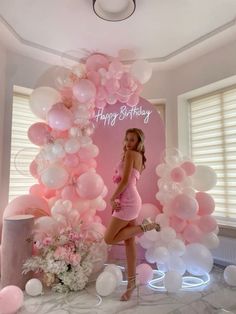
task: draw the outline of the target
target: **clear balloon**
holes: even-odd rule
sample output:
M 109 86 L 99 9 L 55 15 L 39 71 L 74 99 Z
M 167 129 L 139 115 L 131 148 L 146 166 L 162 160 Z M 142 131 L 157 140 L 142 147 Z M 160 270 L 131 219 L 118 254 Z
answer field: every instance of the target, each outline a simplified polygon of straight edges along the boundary
M 147 61 L 143 60 L 137 60 L 139 61 L 135 61 L 131 66 L 131 70 L 130 71 L 133 76 L 141 83 L 143 84 L 145 83 L 151 78 L 152 74 L 152 68 L 150 64 Z
M 44 120 L 46 120 L 47 114 L 53 105 L 61 101 L 61 97 L 60 93 L 56 90 L 50 87 L 39 87 L 34 90 L 30 96 L 29 102 L 32 112 L 38 117 Z
M 236 265 L 230 265 L 226 267 L 223 274 L 225 280 L 227 284 L 229 284 L 231 286 L 236 286 Z

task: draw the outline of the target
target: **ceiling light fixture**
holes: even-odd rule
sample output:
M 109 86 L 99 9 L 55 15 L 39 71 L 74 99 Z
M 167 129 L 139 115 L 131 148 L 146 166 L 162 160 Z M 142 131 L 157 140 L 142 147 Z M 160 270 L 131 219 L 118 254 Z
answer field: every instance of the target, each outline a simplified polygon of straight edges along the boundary
M 103 20 L 115 22 L 124 20 L 130 17 L 134 12 L 136 8 L 136 0 L 93 0 L 93 9 L 96 15 Z

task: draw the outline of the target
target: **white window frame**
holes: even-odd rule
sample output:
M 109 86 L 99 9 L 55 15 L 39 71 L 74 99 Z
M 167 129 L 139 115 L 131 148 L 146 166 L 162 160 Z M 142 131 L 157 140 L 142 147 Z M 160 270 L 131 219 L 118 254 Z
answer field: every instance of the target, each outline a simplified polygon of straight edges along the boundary
M 177 99 L 178 121 L 178 148 L 183 155 L 191 157 L 190 133 L 189 112 L 189 100 L 193 98 L 198 97 L 225 89 L 236 84 L 236 75 L 235 75 L 228 78 L 205 86 L 188 92 L 183 94 L 179 95 Z M 235 221 L 228 220 L 223 218 L 216 218 L 220 226 L 227 227 L 235 229 L 236 225 Z

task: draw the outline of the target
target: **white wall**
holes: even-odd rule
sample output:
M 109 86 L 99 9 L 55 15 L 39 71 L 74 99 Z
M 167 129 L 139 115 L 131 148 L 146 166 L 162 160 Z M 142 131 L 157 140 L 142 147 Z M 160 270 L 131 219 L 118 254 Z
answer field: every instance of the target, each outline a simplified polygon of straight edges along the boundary
M 172 147 L 178 147 L 178 137 L 177 100 L 178 96 L 189 91 L 197 89 L 206 85 L 208 85 L 231 76 L 236 75 L 236 41 L 228 45 L 198 58 L 191 62 L 189 62 L 171 71 L 161 72 L 155 71 L 151 80 L 145 86 L 143 93 L 143 97 L 152 99 L 161 98 L 166 98 L 166 115 L 167 137 L 167 146 Z
M 2 184 L 1 177 L 2 179 L 3 153 L 3 131 L 4 127 L 3 125 L 4 119 L 5 99 L 6 78 L 6 52 L 4 48 L 5 47 L 0 46 L 0 192 L 2 189 Z M 0 222 L 1 220 L 1 208 L 2 208 L 0 203 Z M 0 195 L 0 200 L 1 198 L 1 193 Z

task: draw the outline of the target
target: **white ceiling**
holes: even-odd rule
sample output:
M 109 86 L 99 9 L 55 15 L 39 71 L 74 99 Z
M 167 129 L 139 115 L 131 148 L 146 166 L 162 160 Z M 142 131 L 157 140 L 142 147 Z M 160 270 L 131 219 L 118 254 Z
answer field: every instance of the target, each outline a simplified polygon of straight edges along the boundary
M 136 0 L 137 7 L 135 13 L 129 19 L 119 22 L 108 22 L 98 18 L 92 10 L 92 0 L 0 0 L 0 31 L 1 41 L 7 46 L 29 56 L 40 58 L 50 55 L 51 59 L 61 57 L 64 53 L 81 58 L 94 51 L 116 56 L 121 49 L 122 60 L 145 59 L 157 64 L 171 64 L 182 62 L 205 53 L 236 39 L 236 0 Z

